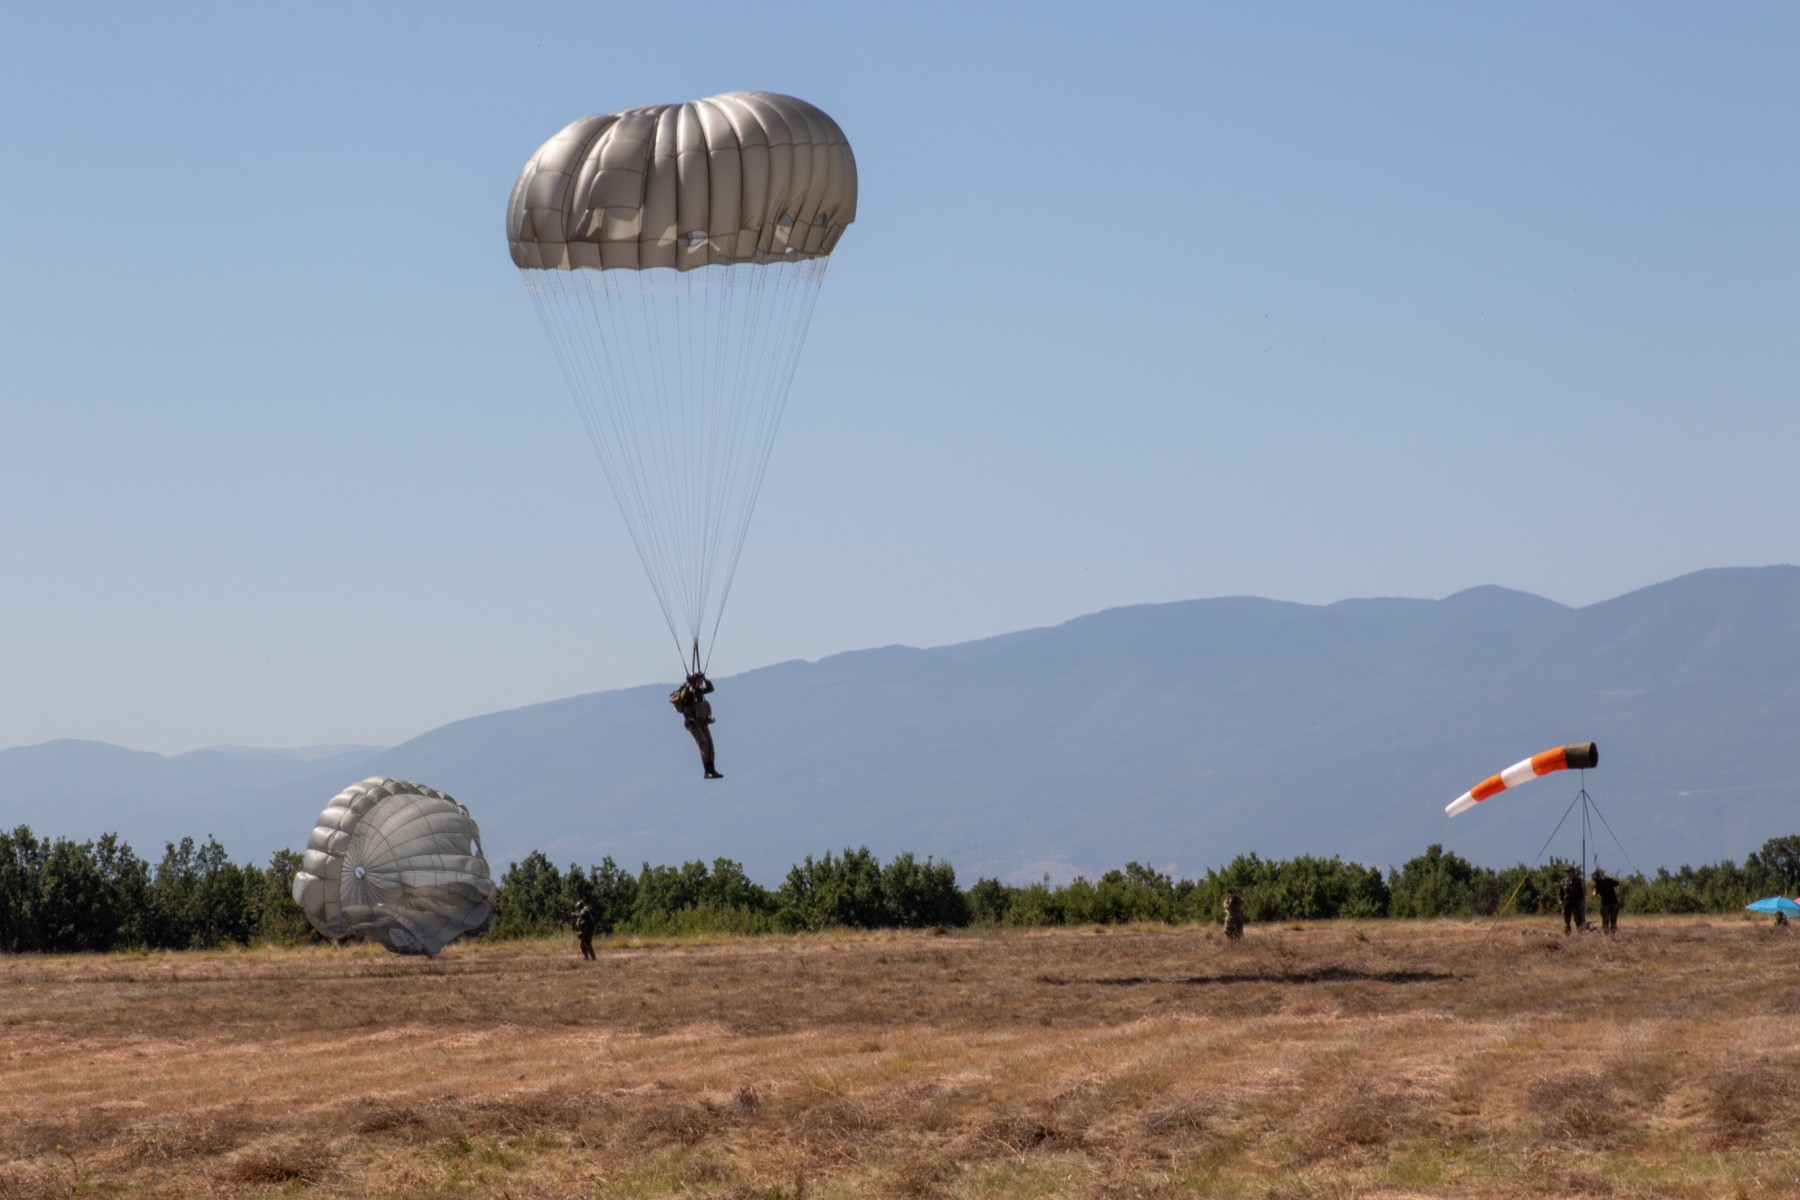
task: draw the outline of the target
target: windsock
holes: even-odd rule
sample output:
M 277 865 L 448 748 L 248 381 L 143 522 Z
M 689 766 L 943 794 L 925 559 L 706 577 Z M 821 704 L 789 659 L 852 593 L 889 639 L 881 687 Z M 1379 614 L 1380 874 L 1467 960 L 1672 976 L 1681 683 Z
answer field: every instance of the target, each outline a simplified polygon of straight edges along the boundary
M 1509 767 L 1502 772 L 1484 780 L 1449 804 L 1446 809 L 1447 815 L 1454 816 L 1503 791 L 1545 774 L 1566 769 L 1584 769 L 1596 767 L 1598 762 L 1597 745 L 1592 742 L 1567 745 L 1544 751 Z

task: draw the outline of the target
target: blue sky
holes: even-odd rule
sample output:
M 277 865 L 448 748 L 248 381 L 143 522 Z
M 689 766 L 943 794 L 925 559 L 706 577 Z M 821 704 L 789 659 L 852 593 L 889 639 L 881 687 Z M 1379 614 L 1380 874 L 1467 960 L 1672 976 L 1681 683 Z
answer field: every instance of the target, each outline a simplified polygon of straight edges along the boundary
M 460 4 L 166 5 L 0 7 L 0 746 L 79 736 L 169 752 L 217 743 L 395 742 L 464 715 L 667 676 L 667 634 L 503 245 L 503 206 L 514 175 L 536 146 L 575 116 L 744 88 L 790 91 L 832 112 L 855 145 L 862 181 L 860 215 L 835 256 L 716 653 L 716 673 L 885 643 L 938 644 L 1057 621 L 1107 606 L 1244 592 L 1315 603 L 1368 594 L 1438 596 L 1492 582 L 1582 604 L 1702 567 L 1799 560 L 1800 203 L 1798 9 L 1790 5 L 1526 4 L 566 6 L 553 12 Z

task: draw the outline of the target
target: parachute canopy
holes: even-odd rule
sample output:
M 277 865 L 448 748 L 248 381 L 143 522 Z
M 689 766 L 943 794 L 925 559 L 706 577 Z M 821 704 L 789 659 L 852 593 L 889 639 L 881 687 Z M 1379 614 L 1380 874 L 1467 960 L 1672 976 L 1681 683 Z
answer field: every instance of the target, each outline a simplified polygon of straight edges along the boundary
M 709 265 L 801 259 L 827 256 L 855 215 L 857 188 L 856 163 L 844 134 L 828 115 L 805 101 L 771 92 L 734 92 L 688 103 L 651 106 L 578 119 L 545 143 L 526 164 L 515 185 L 508 210 L 508 238 L 514 264 L 525 269 L 636 269 L 668 267 L 684 272 Z
M 1596 743 L 1589 742 L 1563 746 L 1544 751 L 1509 767 L 1505 771 L 1484 780 L 1447 806 L 1446 814 L 1454 816 L 1503 791 L 1541 775 L 1565 769 L 1584 769 L 1596 767 L 1598 760 Z
M 312 833 L 292 891 L 314 928 L 334 941 L 356 933 L 379 942 L 394 952 L 433 956 L 459 936 L 484 924 L 492 914 L 495 889 L 480 847 L 480 832 L 464 806 L 439 791 L 408 781 L 373 776 L 343 791 L 329 802 Z
M 683 661 L 690 671 L 717 632 L 828 260 L 857 207 L 857 173 L 850 146 L 833 119 L 803 100 L 767 92 L 734 92 L 692 102 L 626 110 L 577 120 L 546 142 L 523 167 L 506 212 L 508 243 Z

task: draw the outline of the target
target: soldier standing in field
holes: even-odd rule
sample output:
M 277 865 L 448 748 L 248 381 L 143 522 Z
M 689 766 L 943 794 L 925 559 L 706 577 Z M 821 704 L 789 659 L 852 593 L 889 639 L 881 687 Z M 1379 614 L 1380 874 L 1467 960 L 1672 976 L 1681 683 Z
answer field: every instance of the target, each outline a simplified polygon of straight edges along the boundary
M 596 920 L 588 902 L 582 901 L 571 911 L 570 918 L 574 929 L 577 934 L 581 953 L 584 960 L 597 960 L 593 945 L 593 938 L 596 926 Z
M 1585 885 L 1576 868 L 1572 865 L 1566 868 L 1564 878 L 1558 889 L 1561 912 L 1564 920 L 1566 936 L 1585 927 Z
M 1227 938 L 1234 941 L 1242 938 L 1245 921 L 1243 903 L 1238 891 L 1233 887 L 1226 890 L 1224 901 L 1224 931 Z
M 1610 935 L 1616 934 L 1618 917 L 1621 904 L 1619 896 L 1620 881 L 1607 876 L 1601 868 L 1596 866 L 1593 882 L 1594 889 L 1600 908 L 1603 932 Z

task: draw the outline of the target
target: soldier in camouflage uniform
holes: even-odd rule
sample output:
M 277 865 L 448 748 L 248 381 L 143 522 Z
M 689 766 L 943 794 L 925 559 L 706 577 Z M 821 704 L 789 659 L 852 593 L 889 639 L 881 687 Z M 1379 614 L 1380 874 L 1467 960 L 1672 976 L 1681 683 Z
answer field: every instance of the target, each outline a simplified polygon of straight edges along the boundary
M 714 745 L 709 726 L 713 723 L 712 708 L 705 696 L 715 690 L 713 683 L 701 671 L 695 670 L 669 697 L 670 702 L 683 717 L 684 724 L 698 745 L 706 779 L 724 778 L 716 769 Z
M 1566 936 L 1577 930 L 1585 929 L 1586 888 L 1575 866 L 1565 868 L 1565 875 L 1558 889 L 1561 912 L 1564 920 Z
M 1235 940 L 1241 939 L 1245 922 L 1243 903 L 1238 891 L 1234 887 L 1227 889 L 1224 900 L 1224 932 L 1228 939 Z
M 1596 866 L 1593 878 L 1594 891 L 1599 902 L 1603 932 L 1610 935 L 1616 934 L 1618 917 L 1621 905 L 1619 894 L 1621 882 L 1606 875 L 1600 867 Z
M 578 937 L 581 954 L 584 960 L 597 960 L 593 945 L 593 938 L 596 927 L 596 919 L 589 905 L 582 900 L 570 914 L 571 923 Z

